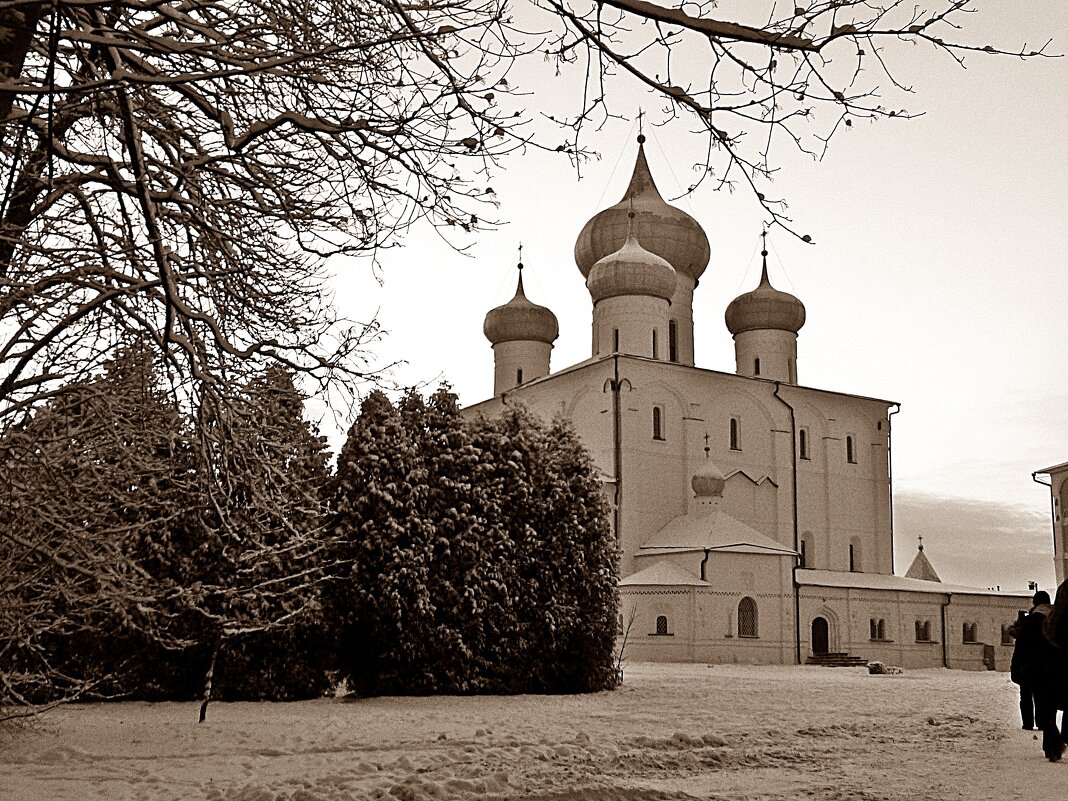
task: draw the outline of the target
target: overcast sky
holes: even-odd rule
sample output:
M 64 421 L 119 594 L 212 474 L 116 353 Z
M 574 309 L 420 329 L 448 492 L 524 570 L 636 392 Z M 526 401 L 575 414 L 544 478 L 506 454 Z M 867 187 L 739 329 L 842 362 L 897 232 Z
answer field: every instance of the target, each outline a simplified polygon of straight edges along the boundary
M 899 401 L 892 438 L 898 572 L 905 572 L 923 533 L 926 553 L 945 581 L 1020 589 L 1030 579 L 1053 585 L 1049 490 L 1032 482 L 1032 471 L 1068 460 L 1068 158 L 1068 58 L 1025 61 L 1008 57 L 968 56 L 966 71 L 924 47 L 898 47 L 895 54 L 899 80 L 915 88 L 915 94 L 886 104 L 927 112 L 920 119 L 859 124 L 839 135 L 820 163 L 782 148 L 775 190 L 790 201 L 789 214 L 815 245 L 775 231 L 769 238 L 771 281 L 804 301 L 808 317 L 798 341 L 798 378 L 803 385 Z M 383 255 L 380 286 L 364 262 L 335 262 L 338 307 L 346 316 L 364 320 L 376 311 L 389 336 L 375 348 L 381 363 L 405 360 L 393 373 L 400 384 L 449 380 L 465 406 L 492 395 L 493 353 L 481 330 L 485 313 L 514 294 L 517 246 L 522 241 L 527 297 L 554 310 L 562 332 L 551 357 L 554 371 L 590 357 L 591 302 L 571 250 L 586 219 L 621 198 L 636 154 L 635 125 L 622 121 L 586 138 L 602 157 L 576 171 L 565 158 L 533 153 L 509 161 L 492 180 L 506 225 L 479 237 L 466 258 L 455 254 L 431 232 L 413 232 L 404 245 Z M 728 302 L 758 283 L 762 212 L 746 191 L 716 192 L 705 186 L 673 202 L 700 221 L 711 241 L 711 262 L 694 295 L 696 362 L 701 367 L 734 372 L 733 341 L 722 320 Z M 1020 4 L 987 0 L 988 10 L 970 19 L 975 38 L 1010 47 L 1053 40 L 1053 52 L 1068 52 L 1068 3 L 1056 0 Z M 678 197 L 690 183 L 701 144 L 682 130 L 645 127 L 650 170 L 666 198 Z M 528 78 L 531 89 L 562 95 L 574 76 Z

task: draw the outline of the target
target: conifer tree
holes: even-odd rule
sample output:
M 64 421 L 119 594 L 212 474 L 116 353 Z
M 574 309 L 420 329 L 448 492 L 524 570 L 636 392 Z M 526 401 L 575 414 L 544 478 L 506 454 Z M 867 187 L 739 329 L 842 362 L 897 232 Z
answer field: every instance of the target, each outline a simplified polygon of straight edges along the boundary
M 225 466 L 224 481 L 211 489 L 217 501 L 208 517 L 212 527 L 230 532 L 244 546 L 231 569 L 241 577 L 227 599 L 230 604 L 222 630 L 226 652 L 217 681 L 222 697 L 287 699 L 314 696 L 328 689 L 318 629 L 321 623 L 319 600 L 327 526 L 325 494 L 330 474 L 325 440 L 303 416 L 305 400 L 287 370 L 275 365 L 247 384 L 242 403 L 227 417 L 232 423 L 219 444 Z M 217 574 L 216 579 L 228 584 L 233 578 Z
M 400 413 L 384 393 L 376 389 L 367 396 L 340 452 L 336 472 L 334 532 L 339 544 L 332 560 L 341 566 L 329 592 L 328 615 L 338 628 L 339 667 L 355 691 L 373 694 L 392 691 L 427 692 L 434 690 L 434 668 L 427 647 L 434 628 L 434 609 L 430 595 L 433 544 L 422 517 L 421 498 L 425 493 L 425 482 L 417 447 Z
M 617 551 L 607 523 L 607 509 L 592 461 L 570 426 L 560 420 L 548 426 L 520 407 L 492 420 L 465 421 L 448 386 L 441 386 L 427 401 L 411 390 L 395 408 L 380 392 L 367 397 L 338 462 L 336 507 L 337 534 L 348 542 L 345 558 L 353 567 L 332 586 L 333 615 L 343 618 L 343 671 L 357 691 L 365 693 L 496 692 L 579 692 L 613 687 L 612 653 L 616 615 L 615 572 Z

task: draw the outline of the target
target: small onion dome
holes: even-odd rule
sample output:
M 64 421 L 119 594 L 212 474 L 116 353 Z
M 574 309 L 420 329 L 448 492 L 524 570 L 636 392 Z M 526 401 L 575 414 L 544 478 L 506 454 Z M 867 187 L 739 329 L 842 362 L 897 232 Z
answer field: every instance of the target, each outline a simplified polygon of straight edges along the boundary
M 640 295 L 652 296 L 669 301 L 674 293 L 677 281 L 676 271 L 666 260 L 644 248 L 634 236 L 630 235 L 625 240 L 621 248 L 599 260 L 590 271 L 586 282 L 594 304 L 609 297 Z
M 777 290 L 770 284 L 765 263 L 763 267 L 760 283 L 757 288 L 734 299 L 727 308 L 725 314 L 726 325 L 733 336 L 746 331 L 771 329 L 796 332 L 804 325 L 806 317 L 805 308 L 801 301 L 791 294 Z
M 691 485 L 696 497 L 722 497 L 725 485 L 725 478 L 722 472 L 710 461 L 706 460 L 704 466 L 692 477 Z
M 650 173 L 641 143 L 629 186 L 620 202 L 600 212 L 588 221 L 578 236 L 574 250 L 576 263 L 584 277 L 588 277 L 594 265 L 604 257 L 617 251 L 623 244 L 628 234 L 628 213 L 633 208 L 635 215 L 631 231 L 648 250 L 665 259 L 679 272 L 697 280 L 706 269 L 710 256 L 709 243 L 706 234 L 694 218 L 664 201 L 656 187 Z M 639 137 L 639 144 L 645 140 Z
M 557 317 L 547 308 L 533 303 L 525 296 L 521 272 L 515 296 L 507 303 L 489 311 L 485 317 L 483 329 L 485 335 L 492 344 L 511 341 L 538 341 L 552 344 L 557 338 L 559 333 Z

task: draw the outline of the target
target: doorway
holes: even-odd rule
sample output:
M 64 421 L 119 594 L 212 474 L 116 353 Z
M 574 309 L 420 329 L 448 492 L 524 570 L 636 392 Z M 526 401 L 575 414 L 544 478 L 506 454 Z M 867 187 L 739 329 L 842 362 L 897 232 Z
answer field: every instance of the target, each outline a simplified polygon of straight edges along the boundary
M 811 645 L 813 654 L 824 654 L 829 652 L 829 626 L 828 622 L 824 617 L 820 616 L 813 619 L 811 626 Z

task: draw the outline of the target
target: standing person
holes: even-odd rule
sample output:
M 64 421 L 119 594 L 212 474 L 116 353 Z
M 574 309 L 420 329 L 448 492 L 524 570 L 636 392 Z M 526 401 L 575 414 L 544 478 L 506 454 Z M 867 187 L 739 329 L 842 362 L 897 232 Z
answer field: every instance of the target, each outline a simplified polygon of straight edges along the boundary
M 1034 701 L 1034 722 L 1043 732 L 1043 752 L 1052 762 L 1060 759 L 1063 747 L 1056 725 L 1055 677 L 1057 660 L 1054 646 L 1044 636 L 1043 625 L 1053 610 L 1048 592 L 1038 590 L 1033 597 L 1033 608 L 1017 625 L 1018 630 L 1011 669 L 1014 679 L 1023 689 L 1030 688 Z
M 1027 616 L 1034 613 L 1036 606 L 1050 604 L 1050 597 L 1047 592 L 1040 590 L 1035 593 L 1032 599 L 1032 607 L 1026 612 L 1019 612 L 1017 620 L 1009 630 L 1016 641 L 1011 661 L 1010 674 L 1011 681 L 1019 686 L 1022 726 L 1024 730 L 1035 730 L 1034 670 L 1027 664 L 1029 659 L 1033 659 L 1034 645 L 1024 641 L 1022 645 L 1020 638 Z
M 1044 616 L 1041 629 L 1046 661 L 1039 673 L 1039 684 L 1036 688 L 1036 721 L 1043 732 L 1043 750 L 1050 761 L 1059 761 L 1068 745 L 1068 578 L 1058 586 L 1055 605 Z M 1065 710 L 1059 732 L 1057 724 L 1057 710 Z

